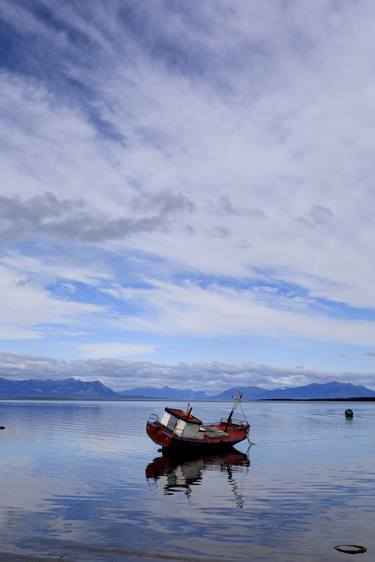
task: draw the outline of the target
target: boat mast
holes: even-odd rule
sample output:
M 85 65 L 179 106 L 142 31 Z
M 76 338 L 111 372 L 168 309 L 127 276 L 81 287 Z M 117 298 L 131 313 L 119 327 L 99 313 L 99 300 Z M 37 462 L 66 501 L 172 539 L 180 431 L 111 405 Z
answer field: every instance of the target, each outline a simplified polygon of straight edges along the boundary
M 189 416 L 190 415 L 193 408 L 190 404 L 190 402 L 188 402 L 187 409 L 186 407 L 185 414 L 188 418 Z
M 233 406 L 231 411 L 228 417 L 226 424 L 225 431 L 231 423 L 232 417 L 238 405 L 242 398 L 243 394 L 242 392 L 239 392 L 236 396 L 234 400 Z

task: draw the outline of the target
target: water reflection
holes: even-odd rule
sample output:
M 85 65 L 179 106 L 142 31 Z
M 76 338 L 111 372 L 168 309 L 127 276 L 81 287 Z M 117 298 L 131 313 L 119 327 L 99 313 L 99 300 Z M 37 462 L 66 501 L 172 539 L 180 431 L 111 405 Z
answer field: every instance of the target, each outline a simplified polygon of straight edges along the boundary
M 145 434 L 144 425 L 150 410 L 160 408 L 160 403 L 138 402 L 0 402 L 0 422 L 7 427 L 0 434 L 0 560 L 69 560 L 77 562 L 176 560 L 185 561 L 266 562 L 338 562 L 344 555 L 334 549 L 335 545 L 350 543 L 365 545 L 369 551 L 361 556 L 365 562 L 375 549 L 375 496 L 373 492 L 375 477 L 375 410 L 372 404 L 355 404 L 354 420 L 345 420 L 342 403 L 252 403 L 246 405 L 258 446 L 251 449 L 251 470 L 248 456 L 234 449 L 222 454 L 210 454 L 181 459 L 162 456 Z M 215 403 L 200 403 L 198 416 L 207 419 L 214 418 L 218 410 Z
M 236 507 L 243 508 L 244 501 L 234 476 L 235 471 L 240 472 L 247 471 L 250 464 L 250 460 L 248 455 L 233 448 L 219 453 L 211 454 L 205 454 L 173 455 L 166 453 L 156 458 L 146 466 L 145 473 L 147 480 L 156 484 L 163 483 L 164 494 L 169 495 L 173 494 L 178 491 L 183 491 L 188 498 L 192 495 L 192 486 L 200 485 L 203 479 L 204 472 L 217 470 L 227 474 L 227 480 L 231 490 L 236 500 Z

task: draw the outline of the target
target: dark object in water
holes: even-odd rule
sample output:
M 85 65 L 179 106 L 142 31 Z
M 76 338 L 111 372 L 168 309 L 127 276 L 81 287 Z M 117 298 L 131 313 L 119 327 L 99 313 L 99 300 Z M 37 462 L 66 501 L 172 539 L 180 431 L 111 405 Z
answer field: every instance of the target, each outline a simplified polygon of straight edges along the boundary
M 348 418 L 352 418 L 353 416 L 353 411 L 350 409 L 346 409 L 345 412 L 345 417 Z
M 358 554 L 367 552 L 367 548 L 363 546 L 359 545 L 351 544 L 347 544 L 345 545 L 338 545 L 334 547 L 337 551 L 350 554 Z
M 5 428 L 5 426 L 0 426 L 0 430 L 4 430 Z

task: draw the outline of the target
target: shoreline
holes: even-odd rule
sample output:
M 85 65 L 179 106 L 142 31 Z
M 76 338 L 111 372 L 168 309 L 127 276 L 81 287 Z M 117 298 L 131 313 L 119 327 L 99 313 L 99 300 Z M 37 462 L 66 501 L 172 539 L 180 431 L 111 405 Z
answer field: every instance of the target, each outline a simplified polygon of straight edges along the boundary
M 167 397 L 163 398 L 142 397 L 136 398 L 100 398 L 64 397 L 0 397 L 0 401 L 56 401 L 63 402 L 67 401 L 82 402 L 164 402 L 168 401 L 173 402 L 180 402 L 184 403 L 189 402 L 197 403 L 201 402 L 204 403 L 208 402 L 213 403 L 228 403 L 232 402 L 232 399 L 223 400 L 211 399 L 176 399 Z M 303 403 L 308 402 L 375 402 L 375 397 L 351 397 L 347 398 L 343 397 L 339 398 L 303 398 L 299 399 L 293 398 L 268 398 L 248 400 L 243 399 L 241 403 L 268 402 L 299 402 Z

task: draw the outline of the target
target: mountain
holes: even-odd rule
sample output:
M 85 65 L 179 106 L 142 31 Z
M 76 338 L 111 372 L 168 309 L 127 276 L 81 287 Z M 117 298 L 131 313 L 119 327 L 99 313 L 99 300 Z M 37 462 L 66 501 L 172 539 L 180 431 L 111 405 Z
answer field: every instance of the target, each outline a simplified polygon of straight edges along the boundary
M 0 398 L 70 398 L 83 399 L 116 398 L 117 394 L 99 381 L 93 381 L 87 382 L 72 378 L 61 380 L 36 380 L 32 379 L 26 380 L 13 380 L 0 378 Z
M 288 388 L 284 388 L 268 390 L 253 386 L 247 387 L 237 387 L 229 389 L 214 397 L 217 399 L 230 399 L 239 391 L 243 392 L 243 399 L 248 400 L 271 399 L 292 399 L 297 400 L 341 398 L 360 398 L 375 397 L 375 392 L 362 385 L 354 385 L 350 383 L 342 383 L 335 381 L 327 383 L 314 383 L 304 386 Z
M 98 381 L 83 381 L 73 378 L 61 380 L 37 380 L 33 379 L 25 380 L 15 380 L 0 378 L 0 398 L 41 398 L 104 399 L 146 399 L 179 400 L 189 401 L 194 400 L 231 400 L 238 392 L 242 392 L 244 400 L 286 399 L 291 400 L 325 399 L 346 398 L 375 398 L 375 392 L 361 385 L 354 385 L 350 383 L 342 383 L 335 381 L 321 384 L 315 383 L 304 386 L 289 388 L 283 388 L 268 390 L 257 386 L 239 387 L 233 387 L 214 396 L 209 396 L 201 391 L 193 391 L 189 389 L 177 389 L 166 386 L 161 388 L 141 387 L 115 392 Z
M 239 392 L 243 392 L 243 400 L 254 400 L 263 399 L 268 391 L 260 387 L 254 386 L 250 386 L 248 387 L 236 387 L 226 390 L 219 394 L 213 397 L 214 399 L 221 400 L 232 400 L 234 396 L 236 396 Z
M 166 386 L 162 388 L 142 387 L 123 391 L 118 394 L 127 398 L 147 398 L 173 400 L 231 400 L 239 392 L 243 392 L 243 400 L 290 399 L 300 400 L 307 399 L 353 398 L 352 397 L 360 398 L 375 397 L 375 392 L 361 385 L 354 385 L 350 383 L 342 383 L 334 381 L 327 383 L 315 383 L 300 387 L 284 388 L 274 389 L 270 390 L 255 386 L 241 387 L 233 387 L 213 396 L 209 396 L 202 392 L 195 392 L 189 389 L 175 389 Z
M 161 388 L 143 387 L 120 391 L 118 394 L 126 398 L 143 398 L 185 400 L 204 400 L 209 398 L 203 391 L 193 391 L 190 389 L 177 389 L 165 386 Z
M 305 386 L 286 389 L 277 389 L 270 391 L 269 398 L 276 398 L 303 399 L 335 398 L 366 397 L 375 397 L 375 392 L 361 385 L 354 385 L 350 383 L 342 383 L 335 381 L 321 384 L 315 383 Z

